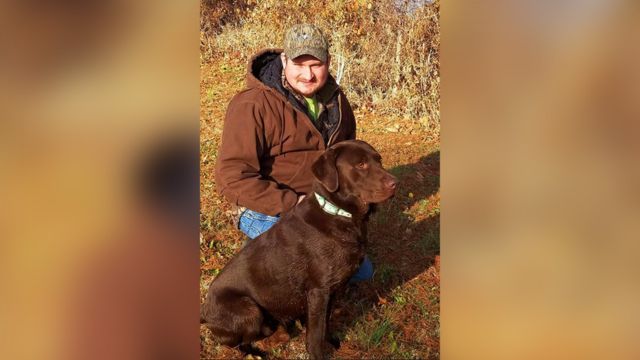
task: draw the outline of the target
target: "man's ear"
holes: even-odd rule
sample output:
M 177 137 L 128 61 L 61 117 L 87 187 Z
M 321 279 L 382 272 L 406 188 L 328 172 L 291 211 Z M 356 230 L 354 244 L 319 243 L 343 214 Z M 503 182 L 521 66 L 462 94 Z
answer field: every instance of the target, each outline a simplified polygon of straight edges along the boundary
M 338 175 L 336 164 L 336 153 L 334 149 L 329 149 L 318 158 L 312 165 L 311 169 L 313 174 L 324 186 L 329 192 L 336 192 L 339 186 Z
M 286 55 L 283 51 L 280 55 L 280 58 L 282 63 L 283 69 L 286 67 L 287 59 Z

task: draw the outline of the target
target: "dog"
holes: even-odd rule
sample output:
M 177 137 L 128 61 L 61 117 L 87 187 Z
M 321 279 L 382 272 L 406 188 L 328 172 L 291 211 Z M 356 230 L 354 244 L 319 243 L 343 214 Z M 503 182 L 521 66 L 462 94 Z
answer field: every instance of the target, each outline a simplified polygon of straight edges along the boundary
M 279 323 L 285 323 L 306 316 L 306 347 L 311 359 L 323 359 L 323 346 L 328 342 L 327 326 L 332 295 L 346 284 L 355 273 L 364 259 L 367 240 L 367 220 L 375 204 L 385 201 L 394 195 L 397 179 L 381 167 L 381 157 L 373 147 L 362 141 L 352 140 L 335 144 L 323 153 L 312 165 L 311 171 L 315 177 L 311 192 L 297 206 L 281 215 L 281 219 L 271 229 L 247 244 L 222 270 L 210 286 L 205 302 L 201 307 L 201 323 L 205 323 L 219 343 L 248 352 L 253 341 L 271 335 Z

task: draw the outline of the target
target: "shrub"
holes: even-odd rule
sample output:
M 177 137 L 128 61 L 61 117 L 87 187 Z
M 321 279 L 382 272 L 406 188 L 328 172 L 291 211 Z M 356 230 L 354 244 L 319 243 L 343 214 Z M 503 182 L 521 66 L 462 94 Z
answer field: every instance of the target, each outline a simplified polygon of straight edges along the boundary
M 381 0 L 377 1 L 357 0 L 329 0 L 314 2 L 305 2 L 298 0 L 246 0 L 242 1 L 222 0 L 202 0 L 201 42 L 204 63 L 216 59 L 241 59 L 245 61 L 260 49 L 270 47 L 281 47 L 284 31 L 293 24 L 305 22 L 314 23 L 322 29 L 330 41 L 332 58 L 332 72 L 340 82 L 354 106 L 374 110 L 382 115 L 398 115 L 439 133 L 439 0 Z

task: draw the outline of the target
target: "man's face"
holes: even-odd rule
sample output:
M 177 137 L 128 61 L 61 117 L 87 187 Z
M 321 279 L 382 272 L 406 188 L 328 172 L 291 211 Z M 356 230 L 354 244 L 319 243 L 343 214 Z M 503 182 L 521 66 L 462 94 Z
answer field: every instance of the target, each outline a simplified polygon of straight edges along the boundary
M 281 58 L 283 62 L 285 77 L 290 86 L 297 92 L 306 97 L 311 97 L 325 85 L 329 74 L 329 58 L 325 64 L 318 59 L 310 55 L 302 55 L 294 59 L 289 59 L 282 53 Z

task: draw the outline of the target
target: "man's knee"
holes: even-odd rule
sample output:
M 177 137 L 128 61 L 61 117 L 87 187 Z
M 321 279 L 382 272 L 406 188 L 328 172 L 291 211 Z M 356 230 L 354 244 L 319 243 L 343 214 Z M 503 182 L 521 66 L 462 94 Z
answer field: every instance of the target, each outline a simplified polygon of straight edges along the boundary
M 349 282 L 352 283 L 370 280 L 373 278 L 374 270 L 372 262 L 369 259 L 366 255 L 362 262 L 357 272 L 352 277 Z
M 239 221 L 239 229 L 246 235 L 251 239 L 254 239 L 271 228 L 279 219 L 279 216 L 271 216 L 257 212 L 247 209 L 241 215 Z

